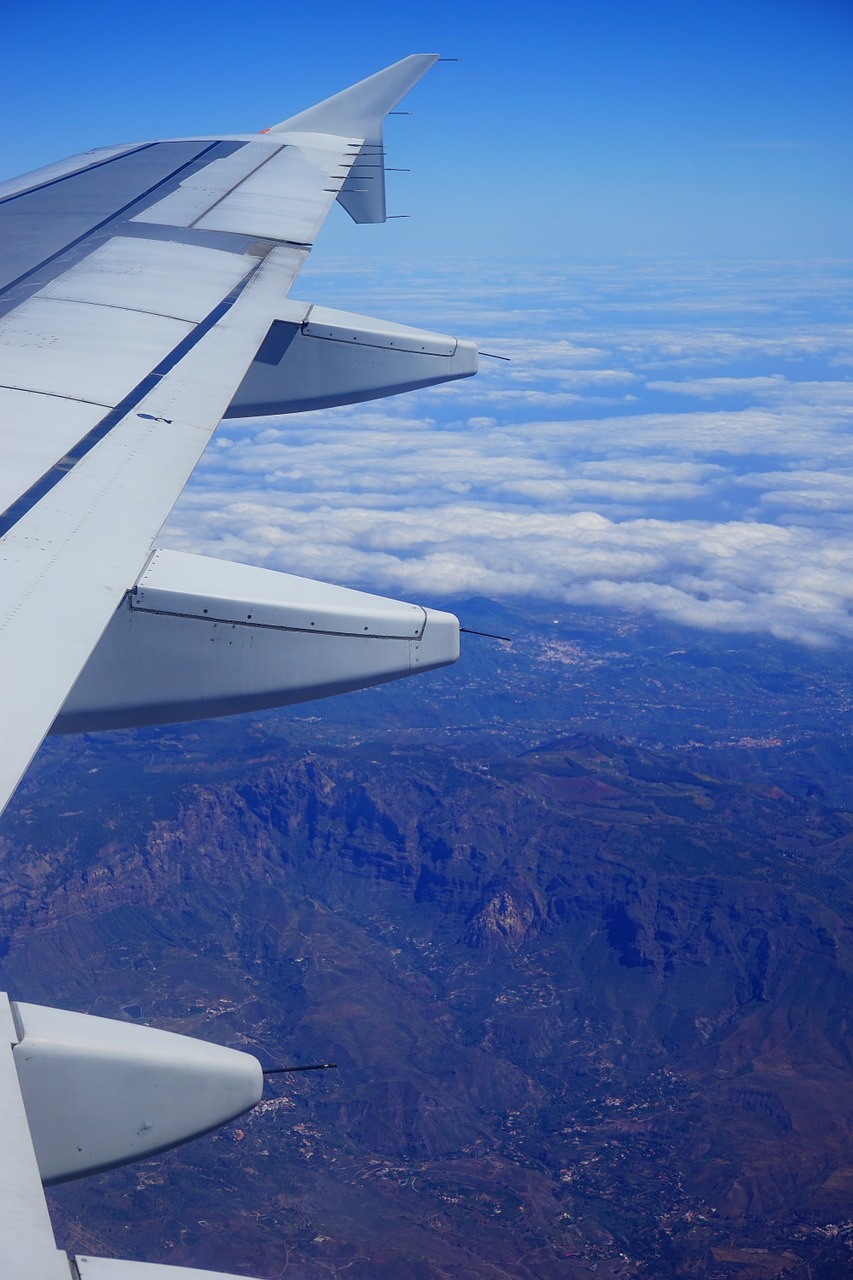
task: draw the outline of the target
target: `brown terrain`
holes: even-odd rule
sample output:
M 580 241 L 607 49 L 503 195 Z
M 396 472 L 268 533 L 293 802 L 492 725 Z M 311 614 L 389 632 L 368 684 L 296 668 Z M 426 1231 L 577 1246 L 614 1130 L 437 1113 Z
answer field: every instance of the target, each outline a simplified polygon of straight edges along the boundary
M 577 699 L 562 682 L 567 733 L 554 735 L 554 682 L 592 678 L 537 659 L 535 645 L 526 652 L 526 710 L 449 731 L 448 699 L 469 715 L 484 668 L 425 687 L 406 718 L 404 694 L 366 696 L 324 717 L 276 714 L 209 726 L 53 740 L 42 753 L 1 830 L 0 892 L 5 985 L 14 996 L 162 1026 L 253 1049 L 268 1065 L 335 1059 L 337 1071 L 272 1079 L 262 1106 L 227 1129 L 149 1162 L 56 1189 L 52 1198 L 60 1241 L 79 1250 L 305 1280 L 334 1276 L 430 1280 L 441 1277 L 799 1277 L 853 1275 L 853 859 L 853 764 L 845 736 L 816 736 L 643 745 L 637 699 L 625 736 L 578 726 Z M 821 667 L 820 687 L 841 699 L 848 679 Z M 635 682 L 641 688 L 652 660 L 634 639 Z M 715 679 L 705 664 L 691 679 L 698 705 Z M 683 705 L 684 664 L 671 664 L 671 683 Z M 780 723 L 790 724 L 790 708 L 776 692 Z M 658 682 L 670 669 L 653 654 Z

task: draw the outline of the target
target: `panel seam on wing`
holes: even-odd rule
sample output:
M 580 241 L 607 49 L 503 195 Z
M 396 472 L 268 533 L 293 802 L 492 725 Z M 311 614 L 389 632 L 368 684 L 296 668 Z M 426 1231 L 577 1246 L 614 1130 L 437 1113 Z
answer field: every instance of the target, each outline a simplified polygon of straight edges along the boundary
M 55 399 L 77 403 L 88 404 L 109 410 L 114 407 L 108 403 L 51 391 L 21 386 L 10 383 L 1 383 L 0 389 L 16 391 L 24 394 L 36 396 L 45 396 Z
M 135 604 L 129 592 L 127 598 L 129 611 L 157 616 L 169 617 L 235 627 L 253 628 L 302 634 L 344 637 L 349 639 L 380 640 L 393 640 L 408 642 L 422 639 L 423 626 L 412 635 L 406 635 L 387 633 L 331 630 L 313 627 L 303 627 L 241 619 L 155 608 Z
M 50 302 L 56 302 L 73 306 L 82 306 L 138 314 L 151 315 L 189 325 L 195 325 L 196 322 L 190 319 L 185 315 L 178 315 L 145 307 L 124 305 L 62 295 L 52 291 L 50 295 Z

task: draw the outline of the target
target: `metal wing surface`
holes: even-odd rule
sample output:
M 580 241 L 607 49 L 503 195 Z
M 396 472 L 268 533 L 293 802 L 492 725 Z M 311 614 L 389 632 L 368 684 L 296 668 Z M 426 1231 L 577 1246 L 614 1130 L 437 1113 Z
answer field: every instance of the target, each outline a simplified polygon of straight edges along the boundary
M 96 151 L 0 186 L 0 689 L 0 809 L 6 803 L 127 591 L 143 569 L 159 530 L 262 345 L 335 199 L 341 200 L 356 221 L 385 220 L 382 119 L 436 60 L 435 55 L 414 55 L 262 135 L 163 141 Z
M 313 697 L 446 665 L 458 656 L 458 621 L 450 615 L 247 566 L 152 550 L 153 541 L 222 416 L 282 412 L 359 401 L 476 372 L 475 345 L 295 301 L 288 293 L 335 199 L 359 222 L 385 221 L 383 118 L 434 63 L 437 55 L 413 55 L 260 135 L 153 142 L 94 151 L 0 187 L 0 811 L 47 732 L 53 728 L 148 723 Z M 27 1280 L 174 1280 L 215 1274 L 104 1258 L 68 1257 L 56 1247 L 41 1185 L 139 1159 L 206 1131 L 256 1104 L 263 1088 L 261 1066 L 251 1055 L 137 1026 L 12 1001 L 0 993 L 0 1105 L 5 1141 L 0 1170 L 0 1246 L 6 1275 Z M 253 677 L 243 682 L 242 654 L 254 649 Z M 286 641 L 289 669 L 280 676 L 282 636 Z

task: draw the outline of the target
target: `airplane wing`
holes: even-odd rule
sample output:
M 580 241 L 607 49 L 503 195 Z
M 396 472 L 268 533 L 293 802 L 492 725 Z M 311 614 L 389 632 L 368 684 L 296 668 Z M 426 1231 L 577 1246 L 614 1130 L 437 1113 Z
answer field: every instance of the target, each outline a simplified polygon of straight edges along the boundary
M 125 598 L 147 565 L 155 538 L 219 421 L 228 413 L 279 412 L 364 399 L 475 372 L 473 345 L 291 301 L 290 289 L 335 199 L 358 221 L 385 220 L 383 117 L 434 63 L 438 55 L 413 55 L 260 135 L 154 142 L 93 152 L 0 187 L 0 576 L 0 718 L 0 810 L 7 801 Z M 196 715 L 270 704 L 221 698 L 207 713 L 197 698 Z M 151 722 L 158 717 L 149 709 L 146 719 L 111 715 L 103 724 Z M 221 590 L 242 602 L 245 592 L 230 582 Z M 358 687 L 345 679 L 327 687 Z M 182 585 L 193 595 L 191 574 Z
M 358 221 L 385 221 L 383 118 L 436 61 L 436 55 L 413 55 L 262 134 L 158 141 L 93 151 L 0 187 L 0 811 L 47 732 L 216 714 L 331 693 L 442 665 L 458 655 L 458 623 L 449 615 L 260 569 L 153 550 L 153 541 L 220 420 L 226 415 L 278 413 L 362 400 L 471 374 L 477 369 L 473 344 L 294 301 L 290 289 L 335 199 Z M 7 1052 L 0 1055 L 0 1100 L 5 1138 L 0 1184 L 0 1245 L 10 1277 L 68 1276 L 68 1259 L 55 1248 L 40 1183 L 107 1167 L 181 1141 L 256 1102 L 261 1072 L 255 1060 L 207 1045 L 185 1052 L 154 1031 L 128 1040 L 120 1024 L 11 1002 L 3 995 L 0 1010 Z M 95 1280 L 175 1276 L 175 1269 L 78 1257 L 72 1273 Z

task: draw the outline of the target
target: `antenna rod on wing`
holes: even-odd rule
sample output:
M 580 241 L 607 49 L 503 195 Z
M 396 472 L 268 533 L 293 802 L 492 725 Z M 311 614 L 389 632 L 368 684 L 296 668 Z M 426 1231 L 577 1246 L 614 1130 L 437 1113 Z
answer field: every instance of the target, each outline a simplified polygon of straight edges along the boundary
M 272 134 L 305 133 L 327 134 L 352 141 L 360 161 L 374 155 L 384 163 L 384 119 L 389 114 L 409 115 L 408 111 L 396 109 L 406 94 L 438 60 L 438 54 L 418 54 L 409 56 L 322 102 L 272 127 Z M 386 219 L 384 173 L 368 192 L 344 190 L 337 195 L 338 200 L 357 223 L 383 223 Z
M 460 627 L 460 632 L 467 634 L 471 634 L 487 638 L 491 638 L 510 643 L 512 642 L 510 637 L 485 632 L 461 626 Z
M 322 1063 L 263 1069 L 263 1075 L 268 1075 L 293 1072 L 299 1072 L 326 1069 L 333 1069 L 337 1067 L 337 1063 L 333 1062 Z

